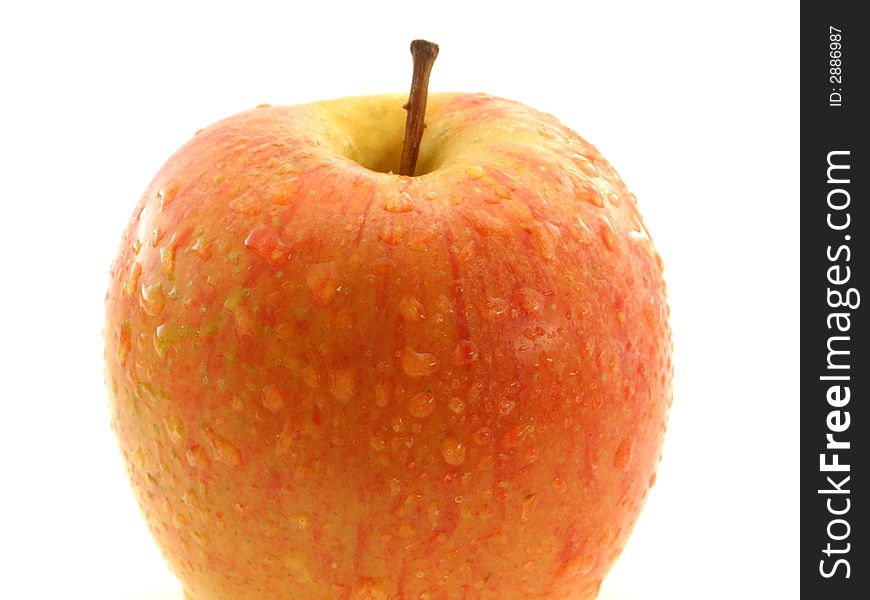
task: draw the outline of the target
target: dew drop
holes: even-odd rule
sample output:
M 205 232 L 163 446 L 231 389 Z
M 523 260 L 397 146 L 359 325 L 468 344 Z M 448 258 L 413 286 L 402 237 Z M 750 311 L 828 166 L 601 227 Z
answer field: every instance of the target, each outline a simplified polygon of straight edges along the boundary
M 401 359 L 401 363 L 403 370 L 408 376 L 416 378 L 428 376 L 433 374 L 437 371 L 439 366 L 437 359 L 434 355 L 427 353 L 419 353 L 415 351 L 410 347 L 406 347 L 402 353 Z
M 577 199 L 588 202 L 599 208 L 603 208 L 605 205 L 600 189 L 592 182 L 587 180 L 581 180 L 575 184 L 575 193 Z
M 185 434 L 185 429 L 183 423 L 180 418 L 172 415 L 166 415 L 163 419 L 165 429 L 172 443 L 178 445 L 183 441 Z
M 375 385 L 375 403 L 377 407 L 382 408 L 386 407 L 389 403 L 389 392 L 386 384 L 380 382 Z
M 329 373 L 331 385 L 330 390 L 333 396 L 341 402 L 346 404 L 356 393 L 357 386 L 356 379 L 356 371 L 351 367 L 343 367 L 334 369 Z
M 495 464 L 498 460 L 498 456 L 494 454 L 490 454 L 482 457 L 479 461 L 477 466 L 478 470 L 483 472 L 491 470 Z
M 455 365 L 467 365 L 477 360 L 479 355 L 479 351 L 476 345 L 470 340 L 460 340 L 452 355 L 452 360 Z
M 178 529 L 183 529 L 187 524 L 187 520 L 181 513 L 177 513 L 173 516 L 172 521 L 173 525 Z
M 176 246 L 175 235 L 173 235 L 167 243 L 160 249 L 159 254 L 162 271 L 166 277 L 171 278 L 174 276 L 176 261 Z
M 229 207 L 234 213 L 250 216 L 256 216 L 262 213 L 262 209 L 257 201 L 253 199 L 250 195 L 246 193 L 236 198 L 229 203 Z
M 285 455 L 289 452 L 298 430 L 292 421 L 288 420 L 284 424 L 280 433 L 276 441 L 276 455 L 281 456 Z
M 531 428 L 527 423 L 522 425 L 519 425 L 509 430 L 503 434 L 500 441 L 501 441 L 502 446 L 509 448 L 517 447 L 523 444 Z
M 302 371 L 302 377 L 305 384 L 310 388 L 315 389 L 319 387 L 321 379 L 320 375 L 315 367 L 309 365 L 305 367 Z
M 262 388 L 262 402 L 264 407 L 272 413 L 276 413 L 284 407 L 285 403 L 284 395 L 281 389 L 275 384 L 268 384 Z
M 400 415 L 397 415 L 391 418 L 390 427 L 395 433 L 399 433 L 403 431 L 404 427 L 404 421 Z
M 567 483 L 559 477 L 557 477 L 552 480 L 551 485 L 554 491 L 559 495 L 564 494 L 567 490 Z
M 383 205 L 384 210 L 393 213 L 406 213 L 414 210 L 414 203 L 408 192 L 400 192 L 395 196 L 391 196 L 386 199 Z
M 472 439 L 476 445 L 483 446 L 488 444 L 492 441 L 493 434 L 492 430 L 488 427 L 485 426 L 478 429 L 472 434 Z
M 409 322 L 418 322 L 425 319 L 424 307 L 420 301 L 413 297 L 405 295 L 400 300 L 398 304 L 398 310 L 403 319 Z
M 322 305 L 327 305 L 335 298 L 340 286 L 340 281 L 335 263 L 333 262 L 327 262 L 323 263 L 317 263 L 310 266 L 307 273 L 306 280 L 308 286 L 317 301 Z
M 177 196 L 179 188 L 179 184 L 174 182 L 165 188 L 158 191 L 157 196 L 159 203 L 159 211 L 162 213 L 167 207 L 173 203 Z
M 215 432 L 212 428 L 208 428 L 205 433 L 207 438 L 213 449 L 216 459 L 230 466 L 240 466 L 242 459 L 241 451 L 233 444 Z
M 466 449 L 464 445 L 453 437 L 447 437 L 442 441 L 441 448 L 441 452 L 442 456 L 447 463 L 453 466 L 457 466 L 464 463 L 466 456 Z
M 398 225 L 386 224 L 381 229 L 378 235 L 379 239 L 384 243 L 388 245 L 394 246 L 400 243 L 405 235 L 405 231 L 403 227 Z
M 420 392 L 408 400 L 408 410 L 411 416 L 418 418 L 425 418 L 432 414 L 435 407 L 434 396 L 428 392 Z
M 190 248 L 190 251 L 197 255 L 202 261 L 206 261 L 212 256 L 212 247 L 211 242 L 206 241 L 202 237 L 198 237 L 195 242 Z
M 643 310 L 644 318 L 651 327 L 655 328 L 659 325 L 661 318 L 661 312 L 659 306 L 651 297 L 645 304 Z
M 600 231 L 601 237 L 604 242 L 606 247 L 611 250 L 615 250 L 616 242 L 615 237 L 616 233 L 611 222 L 608 218 L 603 216 L 602 219 L 602 223 Z
M 454 413 L 459 415 L 465 413 L 466 404 L 461 398 L 457 397 L 452 397 L 448 402 L 448 408 Z
M 271 225 L 261 224 L 250 231 L 244 241 L 244 246 L 264 259 L 273 262 L 280 262 L 289 259 L 291 255 L 291 242 L 285 239 L 282 235 L 279 229 Z
M 537 502 L 537 497 L 533 494 L 528 494 L 522 504 L 521 511 L 521 522 L 527 522 Z
M 193 445 L 187 450 L 186 457 L 189 464 L 194 467 L 204 470 L 208 470 L 211 465 L 211 461 L 205 449 L 199 445 Z
M 384 450 L 386 446 L 386 443 L 382 436 L 373 436 L 369 441 L 370 447 L 376 452 L 380 452 Z
M 534 316 L 538 315 L 542 312 L 544 304 L 544 298 L 542 294 L 536 290 L 529 288 L 522 288 L 516 292 L 516 300 L 519 307 L 526 316 Z
M 481 179 L 484 175 L 484 171 L 483 167 L 479 166 L 471 166 L 466 168 L 466 173 L 470 179 L 475 180 Z
M 129 295 L 136 291 L 138 285 L 142 270 L 141 264 L 134 260 L 129 272 L 125 285 L 125 289 L 128 294 Z
M 494 297 L 486 299 L 483 312 L 488 321 L 493 321 L 504 317 L 508 311 L 508 302 L 502 298 Z
M 594 163 L 583 156 L 579 154 L 575 154 L 572 158 L 572 161 L 583 174 L 590 178 L 595 178 L 599 177 L 599 172 Z
M 614 456 L 614 467 L 619 470 L 626 472 L 628 471 L 632 460 L 634 445 L 633 438 L 627 437 L 622 440 L 617 449 Z
M 162 311 L 165 305 L 166 299 L 162 289 L 162 282 L 157 282 L 152 284 L 143 284 L 141 288 L 140 306 L 149 316 L 158 316 Z
M 594 568 L 596 564 L 596 557 L 592 555 L 581 555 L 573 556 L 564 562 L 560 567 L 556 576 L 560 578 L 571 579 L 578 576 L 589 574 Z M 588 596 L 579 596 L 585 598 Z
M 133 453 L 133 464 L 140 469 L 144 468 L 145 464 L 145 456 L 144 452 L 140 446 Z
M 127 359 L 131 348 L 132 337 L 131 328 L 128 323 L 125 323 L 120 327 L 118 339 L 118 344 L 116 352 L 116 359 L 119 365 L 122 367 L 126 366 Z

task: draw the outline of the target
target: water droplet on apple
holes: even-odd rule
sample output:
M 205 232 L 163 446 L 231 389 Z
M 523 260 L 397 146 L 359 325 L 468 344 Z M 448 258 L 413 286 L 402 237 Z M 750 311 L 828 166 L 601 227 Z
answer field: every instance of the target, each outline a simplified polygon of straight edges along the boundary
M 478 429 L 472 434 L 472 439 L 476 445 L 483 446 L 488 444 L 492 441 L 493 434 L 492 430 L 488 427 L 485 426 Z
M 158 316 L 162 311 L 165 305 L 166 299 L 162 287 L 162 281 L 150 284 L 143 284 L 141 288 L 140 307 L 150 316 Z
M 447 437 L 442 441 L 441 448 L 441 454 L 444 459 L 449 465 L 456 466 L 463 464 L 466 457 L 466 449 L 464 445 L 453 437 Z
M 650 478 L 648 484 L 648 488 L 652 488 L 655 484 L 657 479 L 657 474 L 654 472 Z
M 131 349 L 132 337 L 131 328 L 129 323 L 125 323 L 120 326 L 118 337 L 118 343 L 116 353 L 116 361 L 122 368 L 126 366 L 127 359 Z
M 526 316 L 536 316 L 542 312 L 544 304 L 544 298 L 542 294 L 536 290 L 526 287 L 518 290 L 515 295 L 516 301 L 519 307 Z
M 370 438 L 369 444 L 372 449 L 376 452 L 380 452 L 384 450 L 386 446 L 386 443 L 383 437 L 377 435 Z
M 186 457 L 189 464 L 194 467 L 204 470 L 208 470 L 211 465 L 211 461 L 205 449 L 199 445 L 194 445 L 187 449 Z
M 160 358 L 164 358 L 167 348 L 169 339 L 168 324 L 166 323 L 161 323 L 155 330 L 153 337 L 153 344 L 155 351 Z
M 384 243 L 388 245 L 394 246 L 400 243 L 405 235 L 405 228 L 399 225 L 385 224 L 379 232 L 378 237 Z
M 460 340 L 452 355 L 453 364 L 458 365 L 467 365 L 477 360 L 479 356 L 479 352 L 477 346 L 470 340 Z
M 390 429 L 396 433 L 400 433 L 404 428 L 404 420 L 400 415 L 396 415 L 391 418 L 390 423 Z
M 500 441 L 502 446 L 509 448 L 514 448 L 522 445 L 525 441 L 531 429 L 531 426 L 527 424 L 521 424 L 509 430 L 503 434 Z
M 177 416 L 167 415 L 163 419 L 165 429 L 172 443 L 178 445 L 184 440 L 185 434 L 185 430 L 183 422 Z
M 168 242 L 160 249 L 159 254 L 162 271 L 167 278 L 173 278 L 175 270 L 176 258 L 176 246 L 175 235 L 173 234 Z
M 499 416 L 503 416 L 502 417 L 510 415 L 516 407 L 516 402 L 513 400 L 507 399 L 503 399 L 499 401 L 497 409 Z
M 507 315 L 509 307 L 507 301 L 501 298 L 495 297 L 491 297 L 486 300 L 483 312 L 486 319 L 492 321 L 505 317 Z
M 484 175 L 484 171 L 483 167 L 479 166 L 471 166 L 466 168 L 466 173 L 470 179 L 475 180 L 481 179 Z
M 600 231 L 601 237 L 606 247 L 610 250 L 614 250 L 616 246 L 616 232 L 610 220 L 605 216 L 601 217 L 602 222 Z
M 334 262 L 330 262 L 318 263 L 312 264 L 308 269 L 306 280 L 308 286 L 317 301 L 322 305 L 327 305 L 332 301 L 338 292 L 340 287 L 340 280 L 336 266 Z
M 434 355 L 427 353 L 419 353 L 407 346 L 401 354 L 401 363 L 403 370 L 408 376 L 416 378 L 432 375 L 438 370 L 439 365 L 437 359 Z
M 302 377 L 305 384 L 310 388 L 315 389 L 319 387 L 321 379 L 320 375 L 315 367 L 309 365 L 302 369 Z
M 575 195 L 577 199 L 588 202 L 599 208 L 603 208 L 605 205 L 600 189 L 592 182 L 586 179 L 583 179 L 575 181 Z
M 617 207 L 621 206 L 622 202 L 620 194 L 615 190 L 611 189 L 607 194 L 607 199 L 612 206 Z
M 385 201 L 383 206 L 384 210 L 393 213 L 404 213 L 413 211 L 415 206 L 413 200 L 407 192 L 402 191 L 395 196 L 389 196 Z
M 276 455 L 282 456 L 288 453 L 298 432 L 297 426 L 291 420 L 287 420 L 284 424 L 280 433 L 276 441 Z
M 330 390 L 333 396 L 341 402 L 346 404 L 356 393 L 357 386 L 356 379 L 356 371 L 351 367 L 342 367 L 331 370 L 329 374 L 331 383 Z
M 220 461 L 230 466 L 239 466 L 242 461 L 242 455 L 240 450 L 228 440 L 216 433 L 212 428 L 208 428 L 205 432 L 206 438 L 212 447 L 216 460 Z
M 408 410 L 411 416 L 418 418 L 425 418 L 433 413 L 435 406 L 435 400 L 433 395 L 428 392 L 420 392 L 408 400 Z
M 619 470 L 626 472 L 629 470 L 632 459 L 634 446 L 634 442 L 632 438 L 626 436 L 620 443 L 614 455 L 614 467 Z
M 292 241 L 286 238 L 282 230 L 270 224 L 261 224 L 250 231 L 244 241 L 245 247 L 266 260 L 277 263 L 288 260 L 292 254 Z
M 656 251 L 655 258 L 656 262 L 658 266 L 660 272 L 663 273 L 664 271 L 664 264 L 662 259 L 660 255 Z
M 574 556 L 563 562 L 557 572 L 557 578 L 571 579 L 578 576 L 586 575 L 593 571 L 597 563 L 597 557 L 593 555 L 586 555 L 580 554 Z M 583 595 L 577 597 L 586 598 L 595 596 L 589 596 Z
M 125 284 L 125 289 L 128 294 L 132 294 L 137 290 L 142 270 L 141 264 L 134 259 L 133 263 L 128 274 L 127 280 Z
M 197 237 L 195 243 L 190 247 L 190 251 L 197 255 L 202 261 L 207 261 L 212 255 L 212 244 L 201 237 Z
M 420 301 L 413 297 L 405 295 L 400 300 L 398 304 L 398 310 L 403 319 L 412 323 L 418 322 L 425 319 L 424 307 Z
M 448 408 L 454 413 L 458 415 L 465 413 L 466 404 L 461 398 L 457 397 L 452 397 L 448 402 Z
M 157 196 L 159 204 L 159 211 L 162 213 L 176 198 L 179 188 L 179 183 L 172 183 L 165 188 L 158 191 Z
M 145 465 L 145 456 L 144 452 L 140 446 L 133 453 L 133 462 L 136 467 L 140 469 L 143 469 Z
M 527 495 L 522 504 L 521 511 L 521 522 L 527 522 L 537 502 L 537 497 L 533 494 Z
M 571 158 L 575 166 L 585 175 L 590 178 L 595 178 L 599 177 L 599 172 L 594 163 L 581 154 L 574 154 Z
M 262 402 L 264 407 L 273 413 L 276 413 L 284 407 L 285 401 L 284 395 L 281 389 L 276 384 L 268 384 L 262 388 Z
M 377 407 L 382 408 L 386 407 L 389 403 L 389 391 L 386 384 L 382 382 L 378 382 L 375 387 L 375 403 Z
M 229 207 L 233 212 L 248 216 L 256 216 L 262 213 L 262 209 L 258 202 L 248 193 L 246 193 L 229 202 Z

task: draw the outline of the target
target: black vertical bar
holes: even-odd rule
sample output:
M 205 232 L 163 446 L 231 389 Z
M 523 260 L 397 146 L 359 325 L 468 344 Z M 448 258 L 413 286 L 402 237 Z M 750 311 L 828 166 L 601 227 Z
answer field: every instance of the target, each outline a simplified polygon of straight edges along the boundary
M 870 292 L 866 285 L 870 268 L 866 253 L 870 234 L 870 198 L 867 127 L 870 117 L 866 80 L 870 74 L 867 56 L 870 21 L 858 15 L 864 3 L 814 2 L 801 4 L 801 252 L 801 484 L 801 592 L 806 598 L 844 600 L 870 599 L 870 535 L 867 531 L 870 473 L 867 467 L 870 443 L 870 362 L 867 351 Z

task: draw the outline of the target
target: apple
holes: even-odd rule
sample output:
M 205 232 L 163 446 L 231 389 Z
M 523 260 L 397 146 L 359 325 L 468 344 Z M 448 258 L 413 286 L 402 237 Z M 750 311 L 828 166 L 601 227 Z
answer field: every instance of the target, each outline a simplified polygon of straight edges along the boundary
M 513 101 L 480 94 L 424 94 L 408 115 L 403 94 L 357 97 L 298 106 L 261 106 L 202 129 L 167 161 L 144 192 L 127 227 L 111 271 L 105 327 L 106 371 L 112 421 L 138 503 L 160 549 L 191 600 L 291 599 L 306 600 L 591 599 L 623 547 L 655 478 L 672 394 L 671 340 L 662 267 L 633 195 L 598 150 L 554 118 Z M 399 175 L 406 127 L 422 131 L 422 109 L 427 124 L 411 174 Z

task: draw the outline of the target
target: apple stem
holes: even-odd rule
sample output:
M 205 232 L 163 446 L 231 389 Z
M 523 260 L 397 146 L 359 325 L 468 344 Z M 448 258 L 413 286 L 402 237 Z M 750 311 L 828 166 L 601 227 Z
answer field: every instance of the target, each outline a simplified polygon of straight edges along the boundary
M 404 142 L 400 165 L 400 176 L 414 176 L 425 125 L 424 121 L 428 92 L 429 78 L 435 60 L 438 54 L 439 48 L 437 44 L 424 40 L 415 40 L 411 42 L 410 48 L 413 59 L 413 72 L 411 88 L 408 103 L 403 107 L 407 112 Z

